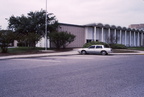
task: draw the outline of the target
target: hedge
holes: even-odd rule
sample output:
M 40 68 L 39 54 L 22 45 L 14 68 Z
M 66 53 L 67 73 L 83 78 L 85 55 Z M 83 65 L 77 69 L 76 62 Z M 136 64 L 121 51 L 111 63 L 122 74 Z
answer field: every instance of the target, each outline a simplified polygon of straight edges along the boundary
M 105 45 L 107 47 L 111 47 L 113 49 L 127 49 L 127 47 L 125 45 L 121 44 L 108 44 L 103 42 L 99 42 L 93 41 L 92 42 L 86 43 L 83 45 L 83 48 L 86 48 L 92 45 Z

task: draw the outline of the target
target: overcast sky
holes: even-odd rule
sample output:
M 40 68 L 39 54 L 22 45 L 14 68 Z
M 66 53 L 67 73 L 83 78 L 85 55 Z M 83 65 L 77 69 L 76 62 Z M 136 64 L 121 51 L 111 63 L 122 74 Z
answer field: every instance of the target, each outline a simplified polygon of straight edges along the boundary
M 59 22 L 64 23 L 75 24 L 80 25 L 92 23 L 101 23 L 106 24 L 119 26 L 126 27 L 131 24 L 135 24 L 144 23 L 144 0 L 47 0 L 47 6 L 48 12 L 53 13 L 57 18 Z M 16 16 L 21 16 L 22 14 L 26 15 L 31 11 L 39 11 L 42 9 L 44 9 L 45 11 L 46 0 L 1 0 L 0 5 L 0 27 L 1 25 L 4 30 L 7 27 L 8 23 L 6 19 L 13 15 Z

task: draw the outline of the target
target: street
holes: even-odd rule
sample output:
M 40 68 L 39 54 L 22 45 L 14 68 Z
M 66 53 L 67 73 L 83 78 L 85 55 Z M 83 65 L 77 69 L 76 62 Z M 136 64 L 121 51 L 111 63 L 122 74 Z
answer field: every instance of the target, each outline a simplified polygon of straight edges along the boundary
M 7 60 L 0 60 L 0 97 L 144 97 L 144 55 L 109 55 L 105 56 L 99 55 L 72 55 L 70 56 L 54 56 L 50 57 L 30 58 L 9 59 Z

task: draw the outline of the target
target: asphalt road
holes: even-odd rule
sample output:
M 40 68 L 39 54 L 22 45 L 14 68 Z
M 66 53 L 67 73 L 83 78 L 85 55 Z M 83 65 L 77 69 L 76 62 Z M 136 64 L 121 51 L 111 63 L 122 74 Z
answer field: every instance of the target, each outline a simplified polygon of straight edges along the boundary
M 107 56 L 97 55 L 74 55 L 72 56 L 58 56 L 50 57 L 32 58 L 16 59 L 4 60 L 0 60 L 0 97 L 144 97 L 144 55 L 111 55 Z

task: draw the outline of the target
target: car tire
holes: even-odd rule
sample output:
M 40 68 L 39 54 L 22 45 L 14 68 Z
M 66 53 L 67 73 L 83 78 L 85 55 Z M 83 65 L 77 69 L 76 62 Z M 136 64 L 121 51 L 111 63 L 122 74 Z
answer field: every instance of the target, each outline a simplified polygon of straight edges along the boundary
M 108 53 L 105 51 L 101 51 L 102 56 L 103 55 L 107 55 Z
M 82 55 L 85 55 L 86 53 L 85 49 L 84 51 L 83 49 L 81 52 Z

